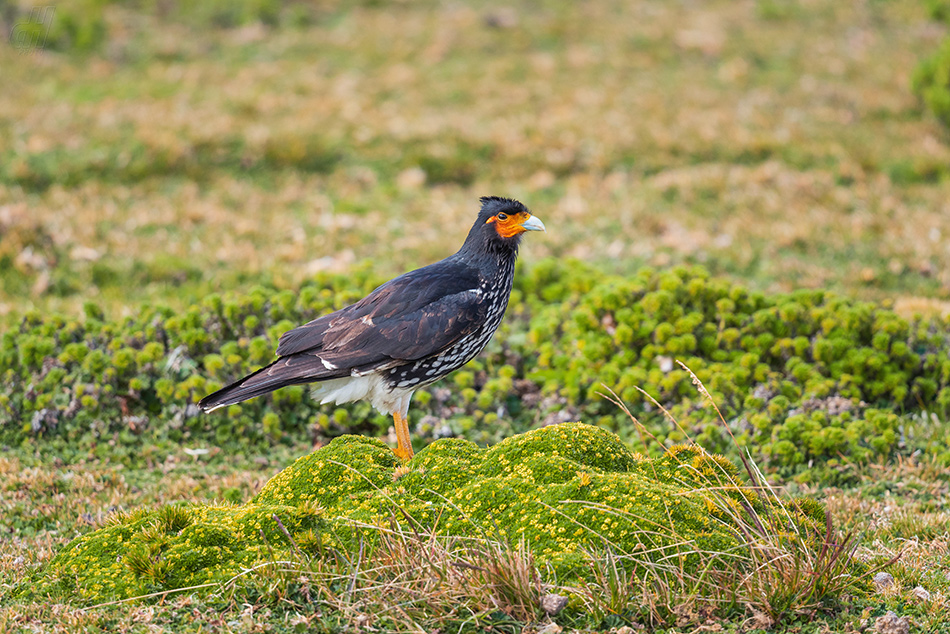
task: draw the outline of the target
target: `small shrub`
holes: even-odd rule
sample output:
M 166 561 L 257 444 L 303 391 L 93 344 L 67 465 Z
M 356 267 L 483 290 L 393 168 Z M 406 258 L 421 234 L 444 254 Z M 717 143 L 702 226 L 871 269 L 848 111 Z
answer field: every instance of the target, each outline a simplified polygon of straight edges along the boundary
M 645 270 L 629 278 L 612 277 L 575 262 L 546 261 L 520 273 L 506 323 L 481 358 L 415 399 L 410 415 L 415 423 L 428 415 L 443 419 L 465 439 L 496 443 L 566 409 L 618 432 L 629 442 L 640 436 L 630 421 L 598 394 L 605 383 L 630 405 L 631 411 L 661 442 L 677 443 L 685 439 L 637 389 L 643 389 L 679 419 L 692 437 L 718 453 L 736 452 L 714 413 L 698 400 L 689 375 L 673 362 L 682 360 L 708 388 L 741 447 L 747 448 L 764 467 L 791 476 L 808 469 L 821 471 L 827 460 L 866 461 L 889 457 L 899 450 L 901 413 L 932 412 L 941 418 L 950 414 L 950 326 L 941 320 L 912 324 L 883 308 L 815 290 L 769 297 L 711 277 L 701 269 Z M 200 414 L 193 405 L 201 396 L 269 362 L 281 332 L 355 300 L 379 282 L 361 269 L 348 276 L 320 276 L 294 293 L 260 286 L 240 295 L 214 295 L 182 312 L 149 306 L 127 319 L 111 322 L 95 305 L 86 305 L 84 320 L 31 313 L 0 339 L 0 393 L 6 395 L 0 414 L 0 443 L 54 445 L 65 460 L 94 446 L 111 447 L 117 459 L 137 461 L 142 445 L 167 446 L 196 440 L 239 450 L 264 451 L 275 443 L 309 442 L 313 434 L 338 435 L 349 429 L 375 435 L 392 423 L 361 402 L 331 410 L 307 398 L 305 387 L 288 388 L 211 415 Z M 129 425 L 145 416 L 149 425 Z
M 950 38 L 944 40 L 937 52 L 932 56 L 922 61 L 915 70 L 912 79 L 912 89 L 915 94 L 920 97 L 929 110 L 946 126 L 950 126 Z
M 925 5 L 927 9 L 928 16 L 933 20 L 941 22 L 950 22 L 950 0 L 926 0 Z

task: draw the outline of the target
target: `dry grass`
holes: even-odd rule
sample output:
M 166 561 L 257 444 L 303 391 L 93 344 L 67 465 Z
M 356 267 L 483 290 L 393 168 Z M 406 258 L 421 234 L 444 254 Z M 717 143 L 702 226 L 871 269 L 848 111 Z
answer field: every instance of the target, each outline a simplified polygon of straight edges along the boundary
M 843 527 L 862 536 L 856 557 L 874 566 L 897 558 L 886 570 L 894 576 L 895 584 L 877 592 L 877 599 L 899 614 L 911 614 L 914 625 L 922 631 L 942 632 L 946 624 L 946 612 L 950 599 L 950 576 L 946 573 L 950 564 L 950 504 L 950 482 L 946 469 L 935 462 L 932 457 L 924 455 L 901 460 L 894 464 L 869 466 L 860 473 L 858 485 L 844 489 L 833 487 L 817 491 L 804 486 L 801 492 L 810 496 L 820 496 Z M 923 599 L 913 593 L 918 586 L 927 591 L 929 598 Z
M 684 14 L 679 5 L 604 1 L 579 5 L 513 5 L 513 28 L 486 27 L 487 6 L 352 8 L 305 30 L 253 28 L 198 33 L 175 23 L 139 31 L 133 15 L 113 6 L 106 15 L 120 34 L 105 57 L 73 61 L 48 52 L 25 56 L 0 48 L 7 89 L 0 98 L 0 144 L 10 148 L 10 171 L 19 174 L 28 160 L 62 154 L 61 173 L 90 168 L 76 183 L 36 190 L 0 183 L 0 222 L 8 226 L 35 220 L 59 248 L 21 258 L 17 265 L 30 279 L 26 296 L 0 295 L 0 311 L 20 311 L 31 304 L 69 309 L 97 294 L 114 309 L 126 303 L 132 266 L 159 269 L 134 294 L 183 303 L 211 287 L 238 285 L 236 274 L 267 275 L 288 286 L 321 268 L 344 268 L 370 257 L 384 275 L 444 256 L 465 236 L 477 194 L 500 193 L 522 197 L 547 221 L 550 234 L 529 244 L 532 259 L 547 253 L 603 261 L 620 268 L 694 260 L 768 288 L 832 286 L 863 295 L 950 296 L 950 252 L 945 249 L 948 181 L 939 176 L 950 155 L 943 131 L 920 112 L 908 88 L 910 69 L 943 34 L 913 3 L 842 4 L 823 0 L 803 0 L 778 13 L 761 2 L 714 2 Z M 41 271 L 58 267 L 75 274 L 81 297 L 59 290 Z M 340 156 L 339 162 L 309 171 L 307 158 L 324 151 Z M 199 270 L 200 284 L 175 280 L 174 270 Z M 443 184 L 422 185 L 415 167 L 421 165 Z M 127 171 L 138 151 L 147 157 L 141 173 Z M 116 272 L 119 287 L 102 280 L 102 269 Z M 241 170 L 240 163 L 266 161 L 262 169 Z M 98 263 L 101 285 L 88 286 Z

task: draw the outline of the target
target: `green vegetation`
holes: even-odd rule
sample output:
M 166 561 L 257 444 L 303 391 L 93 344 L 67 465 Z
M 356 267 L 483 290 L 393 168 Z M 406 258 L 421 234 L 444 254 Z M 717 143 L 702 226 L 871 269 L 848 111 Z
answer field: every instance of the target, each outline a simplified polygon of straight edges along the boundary
M 539 262 L 519 277 L 507 325 L 488 355 L 416 398 L 412 413 L 415 421 L 447 411 L 454 434 L 489 443 L 526 430 L 546 416 L 567 410 L 631 439 L 639 436 L 635 424 L 600 394 L 606 386 L 616 391 L 660 443 L 694 440 L 713 451 L 749 450 L 759 464 L 787 476 L 838 479 L 858 464 L 924 449 L 950 465 L 950 450 L 928 435 L 914 437 L 907 422 L 923 415 L 950 417 L 950 323 L 933 319 L 911 323 L 884 308 L 816 290 L 769 296 L 709 276 L 703 270 L 679 268 L 662 274 L 646 269 L 631 277 L 606 276 L 577 262 Z M 370 275 L 322 277 L 294 293 L 259 287 L 245 296 L 210 296 L 184 312 L 152 307 L 116 324 L 90 304 L 83 321 L 30 314 L 0 342 L 3 394 L 0 398 L 0 440 L 10 445 L 54 447 L 71 461 L 83 456 L 123 456 L 132 463 L 181 443 L 212 443 L 232 451 L 264 451 L 273 444 L 299 444 L 314 434 L 327 438 L 349 429 L 372 433 L 391 424 L 364 402 L 330 411 L 307 398 L 305 387 L 289 388 L 209 417 L 193 406 L 201 396 L 271 360 L 278 336 L 290 327 L 355 300 L 377 283 Z M 728 421 L 728 435 L 685 369 L 674 364 L 678 359 L 702 381 Z M 642 396 L 641 389 L 686 425 L 677 430 Z
M 948 38 L 932 56 L 923 60 L 914 72 L 912 84 L 914 93 L 920 97 L 931 112 L 945 125 L 950 126 L 950 38 Z
M 945 22 L 950 21 L 950 3 L 946 0 L 927 0 L 926 5 L 929 17 L 934 20 Z
M 781 468 L 786 475 L 813 461 L 843 458 L 852 464 L 890 455 L 897 449 L 900 419 L 896 414 L 924 410 L 945 419 L 950 411 L 950 360 L 947 356 L 949 322 L 921 322 L 913 326 L 885 308 L 836 297 L 823 291 L 801 291 L 785 296 L 766 296 L 708 277 L 703 271 L 678 269 L 660 274 L 648 270 L 624 279 L 602 279 L 586 284 L 573 266 L 572 276 L 557 279 L 557 267 L 541 267 L 533 274 L 551 283 L 528 302 L 538 311 L 529 324 L 528 344 L 537 351 L 534 364 L 526 364 L 526 376 L 539 384 L 543 393 L 561 394 L 588 416 L 611 416 L 609 403 L 596 397 L 604 384 L 615 390 L 641 420 L 659 419 L 635 405 L 647 406 L 639 388 L 670 410 L 702 445 L 726 452 L 734 439 L 761 463 Z M 717 413 L 703 401 L 710 396 L 727 418 L 732 434 L 724 438 Z M 678 359 L 708 388 L 708 397 L 697 393 L 688 371 L 673 364 Z M 659 440 L 683 440 L 676 430 L 651 427 Z M 600 424 L 616 424 L 624 419 L 601 419 Z M 625 435 L 632 438 L 636 431 L 628 426 Z

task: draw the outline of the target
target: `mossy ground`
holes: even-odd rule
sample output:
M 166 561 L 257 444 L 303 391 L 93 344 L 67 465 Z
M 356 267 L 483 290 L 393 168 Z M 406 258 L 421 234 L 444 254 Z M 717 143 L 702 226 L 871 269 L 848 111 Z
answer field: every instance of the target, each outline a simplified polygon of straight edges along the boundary
M 376 439 L 344 435 L 275 475 L 254 499 L 241 506 L 170 506 L 110 518 L 107 526 L 69 543 L 22 591 L 41 594 L 56 589 L 80 603 L 95 603 L 208 584 L 205 594 L 257 566 L 292 558 L 294 548 L 318 559 L 335 550 L 351 552 L 383 530 L 422 531 L 447 538 L 524 544 L 552 580 L 573 581 L 590 575 L 590 554 L 609 548 L 619 556 L 639 555 L 632 563 L 677 558 L 687 570 L 719 553 L 739 558 L 743 547 L 740 533 L 719 506 L 723 490 L 739 501 L 758 507 L 763 518 L 780 509 L 766 509 L 758 497 L 742 487 L 733 465 L 694 446 L 675 448 L 658 460 L 632 454 L 615 435 L 593 426 L 568 422 L 513 437 L 485 450 L 468 441 L 448 439 L 435 442 L 402 466 L 388 447 Z M 816 536 L 824 516 L 805 515 L 798 506 L 781 509 L 805 535 Z
M 239 576 L 250 567 L 265 561 L 274 554 L 271 544 L 276 544 L 281 553 L 286 542 L 282 526 L 298 534 L 319 524 L 319 517 L 293 507 L 250 504 L 242 506 L 165 506 L 153 511 L 140 511 L 127 516 L 110 517 L 109 526 L 77 539 L 50 563 L 50 579 L 39 580 L 37 591 L 61 592 L 81 603 L 94 603 L 217 582 Z

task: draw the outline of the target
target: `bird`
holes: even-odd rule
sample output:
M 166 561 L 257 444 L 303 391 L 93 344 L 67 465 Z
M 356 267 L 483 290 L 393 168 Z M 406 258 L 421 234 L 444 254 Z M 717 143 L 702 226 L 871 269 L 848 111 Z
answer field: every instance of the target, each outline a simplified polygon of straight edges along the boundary
M 414 392 L 433 383 L 469 362 L 485 347 L 497 329 L 507 309 L 514 278 L 515 263 L 524 232 L 545 230 L 545 226 L 522 202 L 506 197 L 484 196 L 476 219 L 460 249 L 445 259 L 408 272 L 380 285 L 363 299 L 284 333 L 279 339 L 274 362 L 201 399 L 197 405 L 206 413 L 292 385 L 313 384 L 311 396 L 324 404 L 367 400 L 381 413 L 393 416 L 397 441 L 395 455 L 404 462 L 414 456 L 408 423 L 409 404 Z

